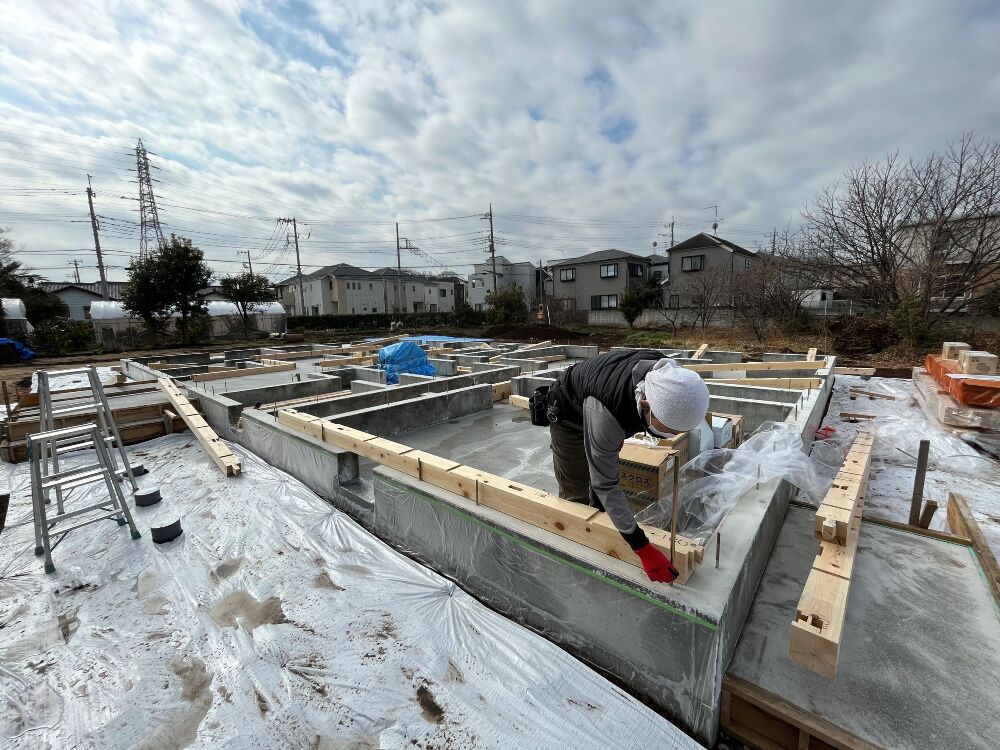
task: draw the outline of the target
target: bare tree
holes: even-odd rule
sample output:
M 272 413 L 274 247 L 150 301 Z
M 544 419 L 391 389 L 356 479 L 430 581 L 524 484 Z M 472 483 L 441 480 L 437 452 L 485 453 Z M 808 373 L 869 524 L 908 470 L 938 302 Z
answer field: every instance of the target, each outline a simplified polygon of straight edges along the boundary
M 824 190 L 803 212 L 806 220 L 800 257 L 812 263 L 816 274 L 841 291 L 870 301 L 876 311 L 888 316 L 903 305 L 913 308 L 929 326 L 944 315 L 963 311 L 986 280 L 995 275 L 1000 261 L 1000 143 L 968 134 L 942 152 L 920 160 L 904 161 L 895 153 L 878 162 L 863 162 L 850 168 L 842 181 Z
M 694 317 L 693 327 L 700 322 L 703 329 L 707 328 L 723 303 L 729 296 L 729 269 L 724 266 L 715 266 L 687 276 L 679 287 L 680 304 L 691 309 Z
M 787 326 L 803 315 L 802 304 L 815 281 L 805 265 L 795 258 L 787 256 L 788 250 L 783 253 L 766 253 L 760 250 L 748 270 L 741 274 L 737 292 L 733 296 L 734 311 L 738 320 L 753 332 L 758 341 L 762 341 L 765 332 L 772 325 Z M 787 249 L 790 235 L 786 234 L 784 245 Z M 776 244 L 776 250 L 782 246 Z

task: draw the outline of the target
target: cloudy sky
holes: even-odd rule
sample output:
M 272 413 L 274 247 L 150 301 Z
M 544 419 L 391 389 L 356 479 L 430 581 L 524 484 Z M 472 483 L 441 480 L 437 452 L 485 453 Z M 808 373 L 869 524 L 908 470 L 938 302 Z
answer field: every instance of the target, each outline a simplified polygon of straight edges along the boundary
M 128 258 L 138 247 L 134 144 L 141 137 L 151 153 L 162 227 L 196 240 L 221 274 L 240 270 L 240 250 L 249 250 L 255 267 L 276 279 L 289 275 L 294 257 L 276 217 L 298 217 L 304 270 L 339 261 L 371 268 L 395 264 L 395 224 L 424 254 L 403 253 L 405 267 L 466 269 L 484 257 L 487 209 L 492 201 L 499 253 L 516 260 L 558 259 L 612 246 L 644 254 L 670 240 L 665 224 L 674 218 L 677 241 L 711 227 L 718 206 L 719 234 L 753 248 L 775 227 L 797 222 L 802 204 L 853 162 L 895 151 L 922 156 L 971 129 L 990 137 L 1000 136 L 1000 5 L 994 0 L 866 2 L 548 2 L 385 2 L 378 0 L 187 3 L 0 1 L 0 223 L 23 248 L 24 260 L 54 281 L 71 278 L 76 257 L 83 282 L 97 278 L 86 201 L 86 174 L 92 175 L 110 279 L 123 279 Z

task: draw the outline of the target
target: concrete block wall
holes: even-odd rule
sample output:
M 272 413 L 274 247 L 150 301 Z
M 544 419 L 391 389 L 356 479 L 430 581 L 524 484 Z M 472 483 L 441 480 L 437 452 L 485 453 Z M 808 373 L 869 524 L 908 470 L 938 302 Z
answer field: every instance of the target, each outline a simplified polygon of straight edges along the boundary
M 438 357 L 433 358 L 428 358 L 428 362 L 434 366 L 437 375 L 446 377 L 457 374 L 457 362 L 453 359 L 445 359 Z

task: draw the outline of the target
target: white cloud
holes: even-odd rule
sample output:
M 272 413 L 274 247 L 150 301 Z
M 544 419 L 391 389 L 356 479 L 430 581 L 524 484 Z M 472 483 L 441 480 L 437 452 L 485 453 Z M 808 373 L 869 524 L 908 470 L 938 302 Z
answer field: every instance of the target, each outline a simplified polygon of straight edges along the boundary
M 235 249 L 251 245 L 265 265 L 285 255 L 269 217 L 296 215 L 312 226 L 303 261 L 381 265 L 394 261 L 394 220 L 425 250 L 456 266 L 481 258 L 481 246 L 445 236 L 483 228 L 481 220 L 408 224 L 405 220 L 481 213 L 493 201 L 499 212 L 575 218 L 571 223 L 528 223 L 497 217 L 507 257 L 538 260 L 612 245 L 645 252 L 672 214 L 679 218 L 679 237 L 711 225 L 710 205 L 719 204 L 722 234 L 751 245 L 770 227 L 796 220 L 800 206 L 853 162 L 895 150 L 920 156 L 971 129 L 995 137 L 1000 119 L 1000 13 L 984 0 L 825 4 L 720 2 L 680 7 L 648 3 L 414 2 L 272 3 L 262 2 L 135 4 L 95 0 L 69 14 L 58 6 L 0 0 L 6 31 L 0 41 L 0 218 L 50 277 L 63 278 L 68 257 L 90 260 L 84 173 L 93 174 L 105 225 L 111 263 L 122 267 L 137 244 L 124 220 L 135 220 L 130 148 L 140 136 L 156 157 L 165 228 L 195 237 L 222 272 L 235 270 Z

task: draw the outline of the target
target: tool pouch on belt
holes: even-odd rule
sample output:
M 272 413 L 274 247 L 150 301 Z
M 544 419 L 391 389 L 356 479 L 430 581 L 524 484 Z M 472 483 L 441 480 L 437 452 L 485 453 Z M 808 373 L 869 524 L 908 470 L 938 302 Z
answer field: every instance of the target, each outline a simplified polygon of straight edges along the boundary
M 550 388 L 547 386 L 541 386 L 536 388 L 533 394 L 529 399 L 529 404 L 531 424 L 535 426 L 549 426 L 549 420 L 547 415 L 548 407 L 548 396 Z

